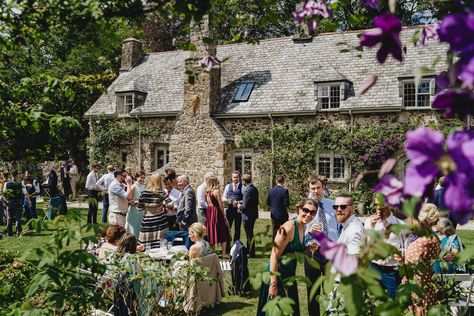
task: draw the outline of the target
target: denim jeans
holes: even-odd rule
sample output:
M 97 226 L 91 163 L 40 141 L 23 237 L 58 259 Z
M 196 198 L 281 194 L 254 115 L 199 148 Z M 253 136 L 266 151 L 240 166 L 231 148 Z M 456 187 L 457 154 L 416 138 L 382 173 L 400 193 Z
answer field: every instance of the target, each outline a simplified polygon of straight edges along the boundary
M 189 233 L 185 231 L 167 231 L 165 234 L 165 240 L 166 238 L 169 242 L 173 242 L 173 241 L 176 237 L 180 237 L 183 238 L 184 244 L 187 248 L 189 250 L 192 244 L 191 240 L 189 238 Z M 174 242 L 172 245 L 174 246 Z
M 382 277 L 380 281 L 380 282 L 382 286 L 388 293 L 391 298 L 394 299 L 396 295 L 396 289 L 397 287 L 400 283 L 400 278 L 398 272 L 398 270 L 396 270 L 390 267 L 385 266 L 381 266 L 377 264 L 373 263 L 370 263 L 369 266 L 372 269 L 380 273 L 381 277 Z

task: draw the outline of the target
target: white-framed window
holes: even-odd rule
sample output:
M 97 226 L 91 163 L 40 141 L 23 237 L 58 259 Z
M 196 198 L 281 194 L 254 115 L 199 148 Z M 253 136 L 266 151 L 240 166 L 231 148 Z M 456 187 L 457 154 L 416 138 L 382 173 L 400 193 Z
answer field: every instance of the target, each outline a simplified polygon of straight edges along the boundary
M 344 82 L 335 82 L 333 83 L 315 83 L 314 87 L 315 91 L 315 99 L 318 103 L 318 108 L 321 110 L 325 110 L 336 109 L 340 107 L 342 101 L 346 99 L 346 94 L 348 90 L 348 83 Z
M 341 155 L 337 153 L 331 152 L 324 153 L 318 153 L 316 157 L 316 173 L 319 175 L 324 175 L 331 181 L 343 181 L 347 179 L 347 166 L 346 159 Z
M 434 79 L 423 79 L 419 81 L 418 87 L 415 87 L 415 82 L 412 78 L 408 80 L 402 80 L 400 83 L 400 96 L 402 97 L 402 101 L 403 107 L 408 108 L 429 108 L 431 105 L 431 97 L 434 93 L 435 88 Z
M 168 144 L 157 144 L 155 148 L 155 169 L 159 169 L 166 165 L 169 161 L 169 148 Z
M 118 113 L 123 114 L 128 114 L 134 109 L 144 104 L 146 95 L 143 93 L 136 92 L 133 92 L 129 93 L 118 93 L 116 96 Z
M 242 150 L 238 150 L 234 151 L 234 170 L 239 171 L 242 175 L 245 174 L 250 174 L 251 176 L 253 169 L 253 150 L 251 149 L 240 149 Z

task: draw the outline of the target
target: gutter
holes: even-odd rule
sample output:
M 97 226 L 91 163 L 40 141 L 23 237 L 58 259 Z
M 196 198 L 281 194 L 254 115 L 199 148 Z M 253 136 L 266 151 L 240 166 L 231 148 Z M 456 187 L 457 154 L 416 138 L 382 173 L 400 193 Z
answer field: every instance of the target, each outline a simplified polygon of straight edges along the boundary
M 269 117 L 269 112 L 255 112 L 253 113 L 227 113 L 213 114 L 214 119 L 215 118 L 254 118 Z M 300 111 L 296 112 L 288 111 L 275 112 L 271 113 L 271 116 L 275 117 L 282 116 L 302 116 L 313 115 L 317 114 L 317 110 L 310 110 L 308 111 Z

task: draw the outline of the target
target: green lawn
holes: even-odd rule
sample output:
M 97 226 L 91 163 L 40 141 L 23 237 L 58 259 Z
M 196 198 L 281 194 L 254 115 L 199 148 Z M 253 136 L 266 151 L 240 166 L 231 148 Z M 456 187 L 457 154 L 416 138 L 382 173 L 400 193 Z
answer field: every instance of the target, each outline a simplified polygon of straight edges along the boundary
M 224 297 L 220 304 L 210 311 L 213 315 L 244 315 L 249 316 L 255 314 L 258 300 L 258 292 L 252 291 L 248 297 L 243 297 L 234 295 Z M 256 250 L 257 258 L 249 259 L 249 270 L 251 275 L 260 272 L 264 271 L 269 260 L 270 250 L 265 248 L 263 244 L 271 242 L 271 229 L 269 229 L 271 223 L 269 219 L 258 219 L 255 226 L 255 234 L 259 234 Z M 8 250 L 17 252 L 20 257 L 26 250 L 46 244 L 50 241 L 52 231 L 44 231 L 40 234 L 33 232 L 28 232 L 19 238 L 15 237 L 4 237 L 0 242 L 0 246 Z M 457 231 L 466 247 L 474 247 L 474 231 L 468 231 Z M 304 286 L 299 286 L 301 315 L 308 315 L 307 307 L 306 290 Z M 86 209 L 79 209 L 85 223 L 87 211 Z M 304 275 L 304 270 L 302 266 L 298 266 L 297 274 Z M 242 227 L 241 238 L 245 245 L 246 239 L 245 234 Z M 0 231 L 4 232 L 5 226 L 0 226 Z M 101 219 L 101 213 L 99 212 L 98 218 Z M 38 259 L 33 256 L 29 259 Z M 41 209 L 41 204 L 37 209 Z M 42 212 L 38 212 L 43 215 Z

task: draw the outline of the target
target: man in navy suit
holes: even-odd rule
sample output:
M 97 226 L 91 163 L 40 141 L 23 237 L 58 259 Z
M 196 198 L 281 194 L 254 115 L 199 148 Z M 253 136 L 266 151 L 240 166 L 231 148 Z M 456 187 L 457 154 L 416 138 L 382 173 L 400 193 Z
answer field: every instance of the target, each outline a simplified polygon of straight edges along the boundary
M 269 191 L 267 201 L 267 205 L 270 207 L 273 230 L 273 238 L 275 238 L 276 233 L 281 226 L 289 219 L 287 209 L 289 205 L 289 193 L 288 189 L 284 187 L 284 177 L 280 175 L 276 177 L 276 185 Z
M 254 232 L 254 226 L 255 222 L 258 217 L 258 213 L 259 195 L 258 190 L 252 183 L 252 178 L 250 174 L 246 174 L 242 176 L 243 187 L 242 192 L 243 198 L 241 203 L 239 206 L 241 212 L 244 228 L 246 234 L 247 240 L 247 247 L 249 250 L 249 257 L 255 257 L 255 241 L 253 240 Z

